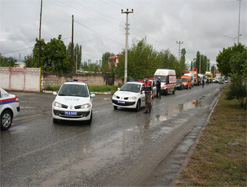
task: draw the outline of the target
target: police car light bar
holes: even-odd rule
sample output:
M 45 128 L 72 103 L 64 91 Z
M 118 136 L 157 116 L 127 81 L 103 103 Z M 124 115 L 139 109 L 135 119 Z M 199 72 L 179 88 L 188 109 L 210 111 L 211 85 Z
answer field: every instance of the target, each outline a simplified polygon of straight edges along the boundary
M 81 79 L 77 79 L 69 78 L 64 79 L 67 81 L 65 82 L 86 82 L 88 80 Z

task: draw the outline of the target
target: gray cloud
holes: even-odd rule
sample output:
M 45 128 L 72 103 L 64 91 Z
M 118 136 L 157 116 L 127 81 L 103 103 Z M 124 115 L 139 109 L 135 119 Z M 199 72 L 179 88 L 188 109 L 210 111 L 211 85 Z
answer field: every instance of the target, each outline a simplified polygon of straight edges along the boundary
M 92 60 L 100 60 L 104 52 L 110 52 L 119 53 L 125 48 L 125 14 L 121 14 L 121 9 L 134 9 L 134 13 L 129 15 L 130 30 L 129 41 L 129 47 L 134 39 L 140 40 L 147 36 L 147 42 L 152 45 L 156 50 L 168 49 L 177 56 L 178 54 L 178 45 L 175 41 L 183 41 L 182 48 L 185 48 L 187 52 L 186 59 L 189 61 L 194 59 L 198 50 L 209 58 L 213 65 L 219 52 L 224 47 L 228 47 L 233 45 L 233 39 L 230 37 L 236 37 L 238 33 L 238 13 L 239 3 L 235 0 L 62 0 L 58 1 L 52 0 L 44 0 L 43 5 L 42 30 L 42 38 L 49 42 L 51 38 L 56 38 L 61 34 L 65 44 L 68 45 L 71 35 L 71 19 L 73 13 L 75 17 L 75 38 L 74 42 L 82 45 L 83 51 L 83 61 Z M 0 26 L 0 52 L 6 56 L 12 56 L 18 58 L 20 52 L 24 58 L 24 56 L 32 53 L 32 48 L 39 33 L 40 0 L 1 0 Z M 246 12 L 247 8 L 246 1 L 244 0 L 241 7 L 241 33 L 240 42 L 246 44 L 247 38 L 246 33 L 247 23 Z

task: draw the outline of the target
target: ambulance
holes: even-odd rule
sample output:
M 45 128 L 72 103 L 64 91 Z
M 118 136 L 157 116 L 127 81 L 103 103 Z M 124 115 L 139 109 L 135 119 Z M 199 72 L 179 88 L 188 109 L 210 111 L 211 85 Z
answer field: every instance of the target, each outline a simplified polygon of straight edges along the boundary
M 161 93 L 165 94 L 166 96 L 169 93 L 175 94 L 176 88 L 176 71 L 171 69 L 165 69 L 159 68 L 161 69 L 157 69 L 154 75 L 154 79 L 157 81 L 160 77 L 161 83 Z

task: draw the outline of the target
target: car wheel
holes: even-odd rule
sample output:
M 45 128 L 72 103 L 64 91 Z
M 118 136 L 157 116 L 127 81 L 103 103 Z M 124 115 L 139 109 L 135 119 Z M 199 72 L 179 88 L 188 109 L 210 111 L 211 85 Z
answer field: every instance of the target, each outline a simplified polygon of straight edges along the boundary
M 91 110 L 91 115 L 89 121 L 88 119 L 87 124 L 89 124 L 89 126 L 92 122 L 93 114 Z
M 116 106 L 114 106 L 114 110 L 117 110 L 119 108 Z
M 173 93 L 174 96 L 175 93 L 175 88 L 172 93 Z
M 136 106 L 136 111 L 138 112 L 139 111 L 141 107 L 141 103 L 139 99 Z
M 53 123 L 58 123 L 58 119 L 53 118 Z
M 7 130 L 11 127 L 13 118 L 12 112 L 9 110 L 5 110 L 1 115 L 1 130 Z

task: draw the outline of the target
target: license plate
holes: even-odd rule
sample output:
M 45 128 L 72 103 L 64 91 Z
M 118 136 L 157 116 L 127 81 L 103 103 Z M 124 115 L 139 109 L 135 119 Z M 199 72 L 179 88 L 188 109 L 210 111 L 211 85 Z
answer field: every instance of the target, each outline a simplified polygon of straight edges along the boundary
M 119 104 L 125 104 L 125 102 L 123 101 L 118 101 Z
M 77 112 L 71 111 L 65 111 L 64 114 L 67 115 L 77 115 Z

